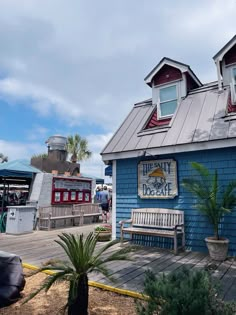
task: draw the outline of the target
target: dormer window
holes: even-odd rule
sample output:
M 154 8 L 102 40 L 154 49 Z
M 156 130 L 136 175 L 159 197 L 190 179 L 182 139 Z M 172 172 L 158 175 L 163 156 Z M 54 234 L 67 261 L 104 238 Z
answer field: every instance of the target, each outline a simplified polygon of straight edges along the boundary
M 167 118 L 171 117 L 174 113 L 177 107 L 178 99 L 177 89 L 177 85 L 175 84 L 176 85 L 171 85 L 159 88 L 159 96 L 158 113 L 158 117 L 161 119 Z
M 152 89 L 152 103 L 158 106 L 157 107 L 156 116 L 154 120 L 156 121 L 156 126 L 162 126 L 169 123 L 176 110 L 181 98 L 185 98 L 189 91 L 190 91 L 203 85 L 201 83 L 193 72 L 188 65 L 182 63 L 166 57 L 164 57 L 154 69 L 146 76 L 145 81 Z M 153 126 L 155 125 L 151 122 L 146 125 L 149 126 Z

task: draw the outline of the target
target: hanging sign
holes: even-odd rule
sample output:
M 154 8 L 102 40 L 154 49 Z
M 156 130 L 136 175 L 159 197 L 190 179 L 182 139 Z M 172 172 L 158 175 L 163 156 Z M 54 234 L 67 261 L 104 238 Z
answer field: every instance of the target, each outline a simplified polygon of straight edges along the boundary
M 163 160 L 159 160 L 141 161 L 138 165 L 138 194 L 140 198 L 157 199 L 169 199 L 173 198 L 178 195 L 177 176 L 177 172 L 176 161 L 172 159 L 167 159 Z

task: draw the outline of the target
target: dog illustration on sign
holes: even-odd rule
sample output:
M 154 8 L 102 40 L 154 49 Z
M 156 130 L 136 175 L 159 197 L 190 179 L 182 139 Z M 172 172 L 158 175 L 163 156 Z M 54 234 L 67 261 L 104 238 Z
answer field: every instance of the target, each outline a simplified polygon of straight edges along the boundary
M 166 177 L 164 171 L 159 167 L 158 167 L 148 175 L 149 177 L 147 181 L 147 183 L 151 186 L 153 186 L 156 190 L 160 190 L 161 189 L 165 186 L 166 182 Z

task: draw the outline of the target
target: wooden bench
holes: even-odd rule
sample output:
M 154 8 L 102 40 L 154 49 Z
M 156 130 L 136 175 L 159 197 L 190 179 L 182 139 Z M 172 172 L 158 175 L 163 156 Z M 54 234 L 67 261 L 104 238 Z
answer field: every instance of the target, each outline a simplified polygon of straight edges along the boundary
M 99 204 L 95 203 L 90 203 L 92 204 L 86 203 L 84 204 L 74 204 L 73 207 L 73 213 L 76 215 L 80 213 L 82 213 L 81 221 L 81 225 L 85 224 L 84 223 L 84 218 L 92 217 L 92 222 L 98 222 L 101 215 L 101 212 L 99 208 Z
M 52 226 L 52 222 L 54 223 L 54 227 L 60 227 L 80 225 L 84 225 L 84 217 L 92 217 L 94 221 L 98 221 L 98 219 L 101 214 L 99 211 L 99 204 L 92 204 L 86 203 L 88 204 L 78 204 L 62 206 L 58 206 L 54 205 L 46 207 L 39 207 L 39 229 L 44 229 L 51 230 Z
M 174 239 L 174 253 L 177 254 L 178 252 L 178 237 L 181 236 L 182 238 L 182 244 L 181 248 L 185 247 L 184 217 L 184 212 L 179 210 L 175 210 L 154 208 L 144 208 L 140 209 L 132 209 L 131 219 L 125 220 L 119 222 L 121 230 L 121 237 L 120 242 L 123 243 L 124 234 L 131 234 L 131 240 L 133 235 L 134 234 L 138 234 L 143 235 L 165 237 Z M 129 226 L 125 227 L 126 224 L 129 224 Z
M 55 227 L 60 227 L 71 226 L 75 225 L 74 219 L 79 218 L 79 225 L 81 225 L 82 218 L 83 214 L 82 213 L 78 213 L 74 214 L 72 205 L 62 206 L 57 206 L 51 205 L 53 206 L 44 207 L 40 207 L 39 210 L 39 229 L 44 229 L 51 230 L 52 226 L 52 222 L 54 222 L 54 228 Z M 60 221 L 60 223 L 55 223 L 56 221 Z

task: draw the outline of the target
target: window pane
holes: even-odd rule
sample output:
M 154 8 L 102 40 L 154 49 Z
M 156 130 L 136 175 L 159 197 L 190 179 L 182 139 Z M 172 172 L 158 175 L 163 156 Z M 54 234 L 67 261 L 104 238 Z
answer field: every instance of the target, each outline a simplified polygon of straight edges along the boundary
M 71 194 L 71 200 L 76 200 L 76 192 L 72 191 Z
M 177 100 L 172 101 L 168 102 L 167 102 L 160 104 L 161 116 L 161 117 L 164 116 L 173 115 L 176 109 L 177 105 Z
M 69 196 L 68 192 L 63 192 L 63 201 L 68 201 L 68 194 Z
M 80 192 L 78 194 L 78 200 L 81 200 L 79 201 L 83 200 L 83 194 L 84 193 Z
M 89 195 L 90 197 L 89 193 L 85 193 L 85 201 L 89 201 Z
M 55 202 L 60 202 L 60 192 L 55 192 L 55 200 L 54 198 Z
M 235 83 L 236 83 L 236 68 L 233 68 L 233 75 Z
M 168 101 L 169 100 L 173 100 L 177 99 L 176 86 L 177 85 L 174 85 L 169 87 L 163 88 L 161 88 L 160 91 L 160 102 Z

